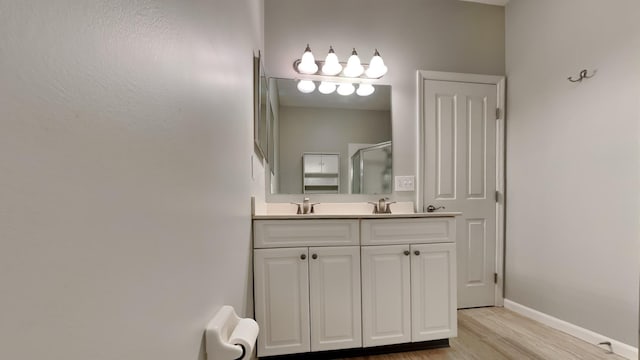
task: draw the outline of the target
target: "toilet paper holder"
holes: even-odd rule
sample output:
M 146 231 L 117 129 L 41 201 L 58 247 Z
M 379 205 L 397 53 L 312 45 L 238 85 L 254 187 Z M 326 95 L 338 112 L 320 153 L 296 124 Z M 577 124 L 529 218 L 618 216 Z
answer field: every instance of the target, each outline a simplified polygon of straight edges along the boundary
M 238 317 L 232 306 L 224 305 L 216 314 L 207 326 L 205 334 L 206 344 L 207 359 L 212 360 L 225 360 L 244 359 L 250 357 L 258 332 L 258 326 L 253 319 L 243 319 Z M 240 333 L 241 341 L 237 341 L 238 337 L 238 333 Z

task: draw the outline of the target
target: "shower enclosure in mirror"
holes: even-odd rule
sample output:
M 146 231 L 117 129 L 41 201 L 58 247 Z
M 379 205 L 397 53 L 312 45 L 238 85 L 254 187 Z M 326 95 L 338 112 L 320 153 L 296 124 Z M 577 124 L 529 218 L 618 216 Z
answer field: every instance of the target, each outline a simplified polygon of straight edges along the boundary
M 333 172 L 331 181 L 338 184 L 322 193 L 349 194 L 386 194 L 391 192 L 392 165 L 391 122 L 391 86 L 374 84 L 375 92 L 370 96 L 323 94 L 317 91 L 307 94 L 298 91 L 295 80 L 270 78 L 268 87 L 272 134 L 269 141 L 273 143 L 273 153 L 268 154 L 274 165 L 267 175 L 269 188 L 272 194 L 301 194 L 309 192 L 309 188 L 305 188 L 305 176 L 309 181 L 309 176 L 320 176 L 305 174 L 302 157 L 306 154 L 334 154 L 338 160 L 338 170 Z M 354 166 L 353 157 L 357 152 L 363 161 Z M 322 174 L 325 178 L 330 175 Z M 353 176 L 355 170 L 358 174 Z
M 351 194 L 382 194 L 391 192 L 392 166 L 392 151 L 391 142 L 389 141 L 358 149 L 351 157 L 350 171 L 351 177 Z

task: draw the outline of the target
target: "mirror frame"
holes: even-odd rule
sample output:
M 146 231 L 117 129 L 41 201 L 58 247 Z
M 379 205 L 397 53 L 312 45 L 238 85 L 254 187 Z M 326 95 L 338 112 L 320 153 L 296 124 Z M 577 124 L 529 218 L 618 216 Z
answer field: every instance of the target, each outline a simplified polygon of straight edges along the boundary
M 254 121 L 253 123 L 254 151 L 263 163 L 265 161 L 269 162 L 268 155 L 268 140 L 269 134 L 267 115 L 263 116 L 261 110 L 263 105 L 262 100 L 263 96 L 262 91 L 264 85 L 265 88 L 269 85 L 266 80 L 266 74 L 262 62 L 260 50 L 253 58 L 253 74 L 254 96 Z M 266 132 L 266 139 L 261 139 L 260 134 L 263 127 Z M 264 98 L 268 95 L 268 90 L 265 90 Z M 265 100 L 268 105 L 268 100 Z

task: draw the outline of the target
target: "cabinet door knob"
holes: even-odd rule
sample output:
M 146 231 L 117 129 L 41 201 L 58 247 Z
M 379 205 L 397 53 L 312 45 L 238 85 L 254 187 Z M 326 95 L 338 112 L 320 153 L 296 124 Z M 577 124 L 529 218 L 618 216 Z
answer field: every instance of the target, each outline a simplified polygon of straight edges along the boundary
M 304 254 L 303 253 L 300 257 L 300 259 L 305 260 L 306 259 L 306 255 Z
M 317 259 L 318 257 L 318 255 L 316 254 L 312 254 L 312 259 Z
M 420 255 L 420 251 L 419 250 L 415 250 L 417 251 L 414 251 L 414 253 L 416 256 Z
M 410 255 L 410 251 L 409 250 L 405 250 L 404 253 L 405 256 L 409 256 Z

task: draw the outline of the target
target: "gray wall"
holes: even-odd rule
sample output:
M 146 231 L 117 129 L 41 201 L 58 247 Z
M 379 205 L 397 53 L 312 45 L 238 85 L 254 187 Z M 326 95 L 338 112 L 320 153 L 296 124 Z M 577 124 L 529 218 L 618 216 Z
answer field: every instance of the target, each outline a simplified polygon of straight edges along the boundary
M 250 161 L 252 145 L 252 53 L 261 43 L 261 4 L 258 0 L 176 1 L 81 1 L 0 1 L 0 255 L 0 358 L 17 360 L 50 359 L 81 360 L 91 359 L 188 360 L 203 358 L 203 330 L 222 304 L 231 304 L 243 316 L 251 309 L 250 274 Z
M 375 48 L 379 49 L 389 69 L 388 74 L 383 77 L 382 83 L 392 85 L 392 107 L 394 152 L 393 167 L 394 175 L 416 175 L 417 137 L 417 70 L 427 70 L 504 75 L 504 7 L 449 0 L 326 0 L 320 2 L 313 0 L 265 0 L 265 48 L 266 70 L 270 77 L 295 78 L 292 62 L 301 56 L 305 46 L 309 42 L 317 58 L 323 58 L 332 44 L 340 60 L 346 61 L 353 47 L 357 48 L 364 62 L 368 62 Z M 412 191 L 393 195 L 396 200 L 415 201 L 415 195 Z
M 640 198 L 640 162 L 639 134 L 640 73 L 638 63 L 640 56 L 640 3 L 636 0 L 601 1 L 597 0 L 512 0 L 507 6 L 506 20 L 507 75 L 508 79 L 506 297 L 511 300 L 634 346 L 638 345 L 638 273 Z M 575 76 L 583 68 L 599 70 L 595 77 L 580 84 L 567 82 L 567 76 Z
M 390 140 L 391 130 L 390 115 L 389 111 L 356 110 L 281 106 L 279 114 L 280 130 L 279 135 L 280 173 L 280 192 L 286 194 L 302 194 L 302 153 L 309 152 L 340 153 L 340 193 L 348 193 L 349 186 L 348 155 L 348 143 L 369 143 L 373 144 Z

